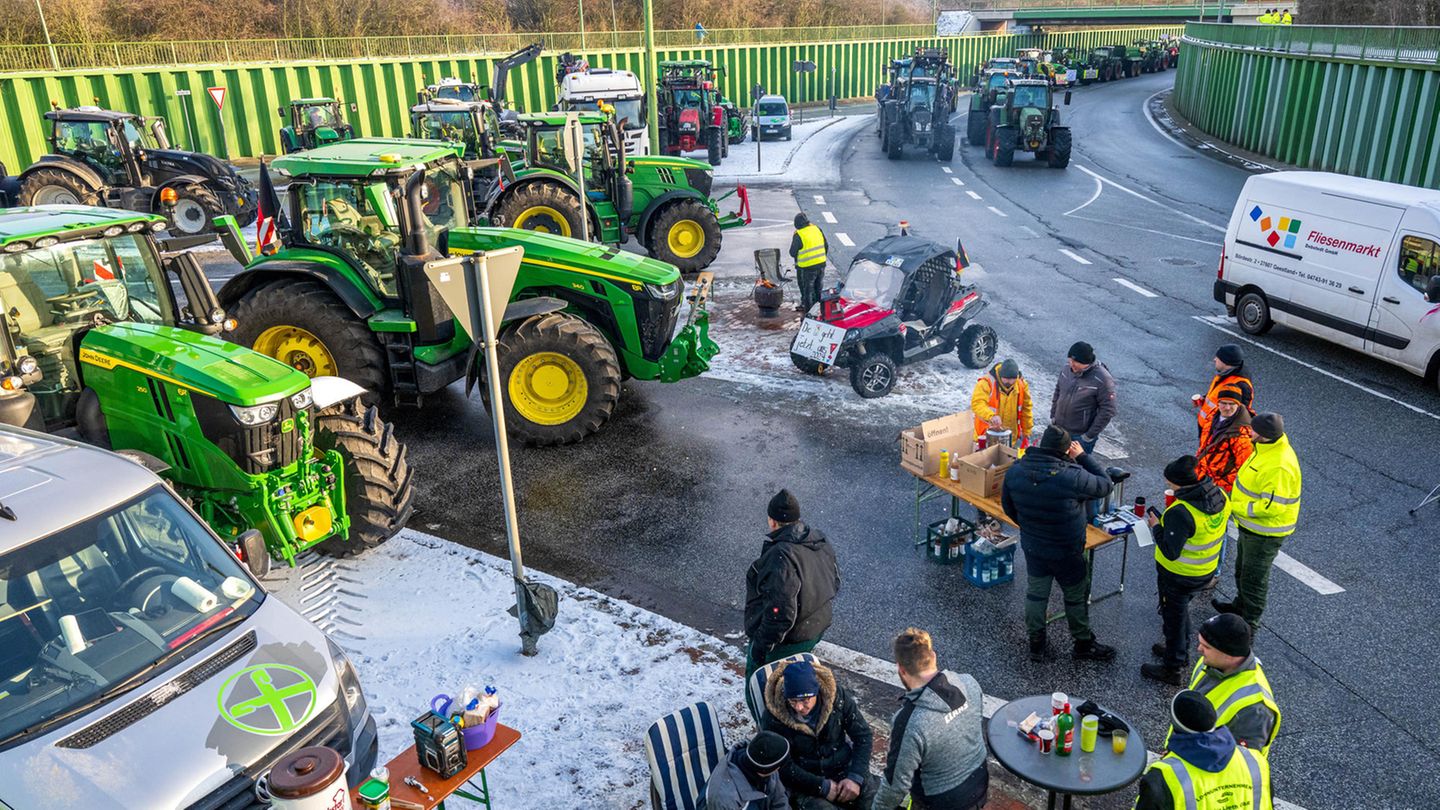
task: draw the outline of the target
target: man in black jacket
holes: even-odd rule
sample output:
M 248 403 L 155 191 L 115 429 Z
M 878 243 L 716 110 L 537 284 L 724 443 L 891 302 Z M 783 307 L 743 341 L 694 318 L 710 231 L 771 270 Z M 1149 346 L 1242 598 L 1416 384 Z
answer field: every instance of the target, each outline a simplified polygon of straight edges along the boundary
M 1003 510 L 1020 527 L 1020 542 L 1025 555 L 1028 580 L 1025 610 L 1031 661 L 1040 662 L 1046 655 L 1045 616 L 1053 581 L 1059 583 L 1063 594 L 1065 613 L 1074 644 L 1074 655 L 1077 659 L 1107 661 L 1114 659 L 1115 648 L 1097 643 L 1088 621 L 1089 568 L 1084 553 L 1088 501 L 1108 496 L 1113 484 L 1101 466 L 1063 427 L 1047 426 L 1038 445 L 1030 449 L 1006 474 L 1002 489 Z
M 1148 521 L 1154 534 L 1158 592 L 1164 642 L 1153 646 L 1152 652 L 1163 659 L 1163 664 L 1146 663 L 1141 666 L 1141 676 L 1180 687 L 1186 684 L 1190 630 L 1189 606 L 1195 594 L 1203 590 L 1216 570 L 1222 551 L 1229 511 L 1226 494 L 1209 478 L 1201 479 L 1196 475 L 1196 457 L 1187 455 L 1170 462 L 1164 469 L 1164 481 L 1174 492 L 1175 500 L 1158 518 L 1152 508 Z
M 783 665 L 772 674 L 766 683 L 764 729 L 781 735 L 789 741 L 791 756 L 779 773 L 795 810 L 869 810 L 876 789 L 868 771 L 874 736 L 849 690 L 836 682 L 833 672 L 823 664 L 798 661 Z
M 781 490 L 770 501 L 767 509 L 769 532 L 760 555 L 748 569 L 746 579 L 745 628 L 748 639 L 746 678 L 764 664 L 795 654 L 812 650 L 829 627 L 832 619 L 832 602 L 841 587 L 835 551 L 821 532 L 800 522 L 800 509 L 797 499 L 787 490 Z
M 1094 451 L 1100 434 L 1115 416 L 1117 409 L 1115 381 L 1103 363 L 1098 362 L 1093 347 L 1088 343 L 1081 341 L 1073 344 L 1068 353 L 1066 367 L 1061 370 L 1052 399 L 1050 422 L 1067 430 L 1088 454 Z

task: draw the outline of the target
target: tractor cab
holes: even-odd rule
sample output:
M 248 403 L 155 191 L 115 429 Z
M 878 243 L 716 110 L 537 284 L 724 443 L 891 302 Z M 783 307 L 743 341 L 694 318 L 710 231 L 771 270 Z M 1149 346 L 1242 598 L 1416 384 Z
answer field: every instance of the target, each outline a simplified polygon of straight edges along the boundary
M 342 111 L 342 103 L 338 99 L 322 98 L 293 99 L 287 108 L 281 108 L 277 111 L 283 119 L 288 119 L 288 126 L 281 129 L 280 136 L 283 151 L 287 154 L 354 138 L 353 128 L 345 121 Z
M 432 85 L 427 86 L 426 91 L 431 98 L 467 102 L 482 101 L 487 100 L 487 95 L 479 84 L 468 82 L 452 77 L 447 77 Z
M 725 135 L 727 127 L 726 113 L 718 104 L 718 70 L 707 60 L 686 60 L 682 61 L 662 61 L 659 65 L 661 74 L 656 91 L 656 104 L 660 137 L 661 154 L 679 155 L 698 149 L 706 149 L 710 165 L 718 165 L 728 148 Z
M 906 60 L 897 60 L 889 97 L 880 106 L 879 123 L 882 149 L 892 159 L 901 157 L 903 145 L 908 143 L 920 146 L 939 160 L 948 161 L 953 155 L 954 131 L 948 120 L 954 104 L 953 69 L 944 50 L 920 48 Z
M 583 136 L 583 153 L 580 157 L 586 184 L 586 195 L 592 205 L 601 201 L 615 201 L 616 216 L 621 220 L 629 218 L 633 191 L 628 177 L 624 141 L 610 115 L 581 112 L 579 119 Z M 525 132 L 525 167 L 546 169 L 573 177 L 573 172 L 569 167 L 569 153 L 571 146 L 564 137 L 567 114 L 521 115 L 519 121 Z
M 422 139 L 437 140 L 463 144 L 465 148 L 465 158 L 472 159 L 493 157 L 498 151 L 501 138 L 500 123 L 493 105 L 487 102 L 462 102 L 450 99 L 434 99 L 411 107 L 412 137 Z

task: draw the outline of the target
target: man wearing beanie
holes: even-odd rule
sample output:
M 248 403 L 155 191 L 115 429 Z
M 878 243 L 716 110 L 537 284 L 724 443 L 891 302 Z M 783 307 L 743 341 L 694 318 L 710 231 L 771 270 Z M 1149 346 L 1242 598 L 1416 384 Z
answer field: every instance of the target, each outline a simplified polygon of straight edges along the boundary
M 763 728 L 785 737 L 790 746 L 790 757 L 779 773 L 796 810 L 870 810 L 876 787 L 868 772 L 874 735 L 849 690 L 837 683 L 832 670 L 822 664 L 799 661 L 781 665 L 766 682 Z
M 1154 533 L 1157 587 L 1164 642 L 1152 646 L 1152 652 L 1163 659 L 1161 664 L 1146 663 L 1141 666 L 1141 676 L 1177 686 L 1184 683 L 1190 632 L 1189 607 L 1194 595 L 1203 590 L 1217 569 L 1229 515 L 1225 493 L 1211 480 L 1197 478 L 1195 456 L 1182 456 L 1164 467 L 1166 485 L 1174 491 L 1175 500 L 1158 518 L 1153 510 L 1146 518 Z
M 1201 432 L 1205 437 L 1197 452 L 1197 476 L 1213 480 L 1228 496 L 1232 490 L 1236 474 L 1253 451 L 1250 414 L 1243 405 L 1241 391 L 1235 386 L 1224 386 L 1215 394 L 1218 404 L 1207 429 Z
M 1216 724 L 1227 728 L 1238 743 L 1268 756 L 1281 722 L 1281 713 L 1266 675 L 1258 658 L 1252 654 L 1250 629 L 1243 619 L 1232 614 L 1220 614 L 1209 619 L 1200 626 L 1198 647 L 1201 657 L 1191 676 L 1190 688 L 1204 695 L 1217 712 Z
M 1061 427 L 1049 425 L 1038 443 L 1008 470 L 1002 485 L 1001 498 L 1003 511 L 1019 526 L 1028 577 L 1025 611 L 1031 661 L 1038 662 L 1046 658 L 1046 612 L 1053 583 L 1059 583 L 1063 595 L 1064 609 L 1074 645 L 1075 658 L 1105 661 L 1115 658 L 1115 648 L 1097 643 L 1089 624 L 1088 603 L 1090 574 L 1084 553 L 1089 501 L 1107 496 L 1113 484 L 1098 462 Z
M 971 396 L 972 411 L 975 417 L 975 437 L 983 437 L 988 430 L 1008 429 L 1011 433 L 1012 445 L 1027 446 L 1033 427 L 1033 405 L 1027 383 L 1022 376 L 1017 361 L 1006 358 L 978 380 Z
M 779 770 L 788 759 L 789 747 L 785 738 L 771 732 L 763 731 L 749 742 L 736 745 L 711 773 L 698 799 L 697 810 L 789 810 L 789 797 L 779 777 Z
M 841 587 L 835 551 L 822 532 L 803 523 L 797 499 L 787 490 L 783 489 L 770 500 L 767 511 L 769 533 L 759 556 L 748 569 L 746 579 L 745 628 L 749 641 L 747 648 L 747 679 L 759 666 L 795 654 L 812 650 L 832 623 L 832 602 Z
M 1257 808 L 1269 810 L 1273 807 L 1269 764 L 1266 756 L 1238 745 L 1228 729 L 1216 726 L 1216 711 L 1204 696 L 1191 689 L 1177 694 L 1171 702 L 1172 732 L 1167 753 L 1148 767 L 1141 779 L 1135 810 L 1196 810 L 1200 808 Z
M 1099 435 L 1116 414 L 1116 382 L 1102 363 L 1097 362 L 1095 353 L 1090 344 L 1082 341 L 1072 345 L 1069 350 L 1067 364 L 1060 372 L 1052 399 L 1050 422 L 1067 430 L 1087 453 L 1093 452 Z
M 1238 344 L 1224 344 L 1217 349 L 1213 361 L 1215 373 L 1206 394 L 1193 399 L 1197 407 L 1197 431 L 1202 447 L 1206 442 L 1207 434 L 1219 404 L 1218 395 L 1223 388 L 1229 387 L 1237 390 L 1239 402 L 1250 415 L 1254 415 L 1254 386 L 1249 373 L 1244 366 L 1243 352 Z
M 819 300 L 823 286 L 823 276 L 826 265 L 828 243 L 822 230 L 810 222 L 804 213 L 797 213 L 794 219 L 795 229 L 789 249 L 789 254 L 795 262 L 801 302 L 796 308 L 799 312 L 807 312 Z
M 1286 538 L 1294 532 L 1299 517 L 1302 480 L 1298 459 L 1285 432 L 1283 419 L 1278 413 L 1262 413 L 1252 419 L 1254 451 L 1237 472 L 1229 510 L 1239 528 L 1235 574 L 1237 594 L 1233 602 L 1211 601 L 1217 610 L 1238 614 L 1256 631 L 1268 599 L 1268 583 L 1272 564 Z

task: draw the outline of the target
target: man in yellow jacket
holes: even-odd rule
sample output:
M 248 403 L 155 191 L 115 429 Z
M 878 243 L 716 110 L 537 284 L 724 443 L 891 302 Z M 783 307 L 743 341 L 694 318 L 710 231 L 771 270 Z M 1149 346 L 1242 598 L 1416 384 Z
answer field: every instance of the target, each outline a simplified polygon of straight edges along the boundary
M 1270 570 L 1285 538 L 1293 533 L 1297 525 L 1301 499 L 1302 477 L 1298 459 L 1284 431 L 1284 421 L 1278 413 L 1262 413 L 1252 419 L 1254 451 L 1237 472 L 1230 503 L 1231 516 L 1237 524 L 1239 538 L 1235 571 L 1237 594 L 1235 601 L 1229 603 L 1212 600 L 1212 605 L 1221 612 L 1238 614 L 1256 631 L 1266 603 Z
M 978 379 L 971 398 L 971 409 L 975 418 L 975 437 L 983 437 L 988 429 L 1010 429 L 1013 446 L 1027 446 L 1033 426 L 1033 406 L 1027 383 L 1024 379 L 1016 362 L 1011 358 L 995 365 L 985 376 Z

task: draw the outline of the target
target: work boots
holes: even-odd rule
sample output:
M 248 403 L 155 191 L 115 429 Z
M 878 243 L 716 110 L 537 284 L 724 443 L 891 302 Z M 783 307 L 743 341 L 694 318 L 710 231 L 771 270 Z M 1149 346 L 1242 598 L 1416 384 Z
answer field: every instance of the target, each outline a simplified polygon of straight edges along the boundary
M 1047 653 L 1046 635 L 1043 630 L 1040 632 L 1029 636 L 1029 655 L 1031 662 L 1038 663 L 1043 662 Z
M 1077 660 L 1086 660 L 1102 662 L 1111 662 L 1116 656 L 1116 648 L 1102 644 L 1092 638 L 1083 641 L 1079 640 L 1074 641 L 1073 657 Z
M 1185 674 L 1182 668 L 1173 668 L 1160 664 L 1144 663 L 1140 668 L 1142 677 L 1175 686 L 1185 686 Z
M 1213 608 L 1220 613 L 1225 614 L 1232 614 L 1239 615 L 1240 611 L 1238 605 L 1234 602 L 1223 602 L 1218 599 L 1212 598 L 1210 602 Z

